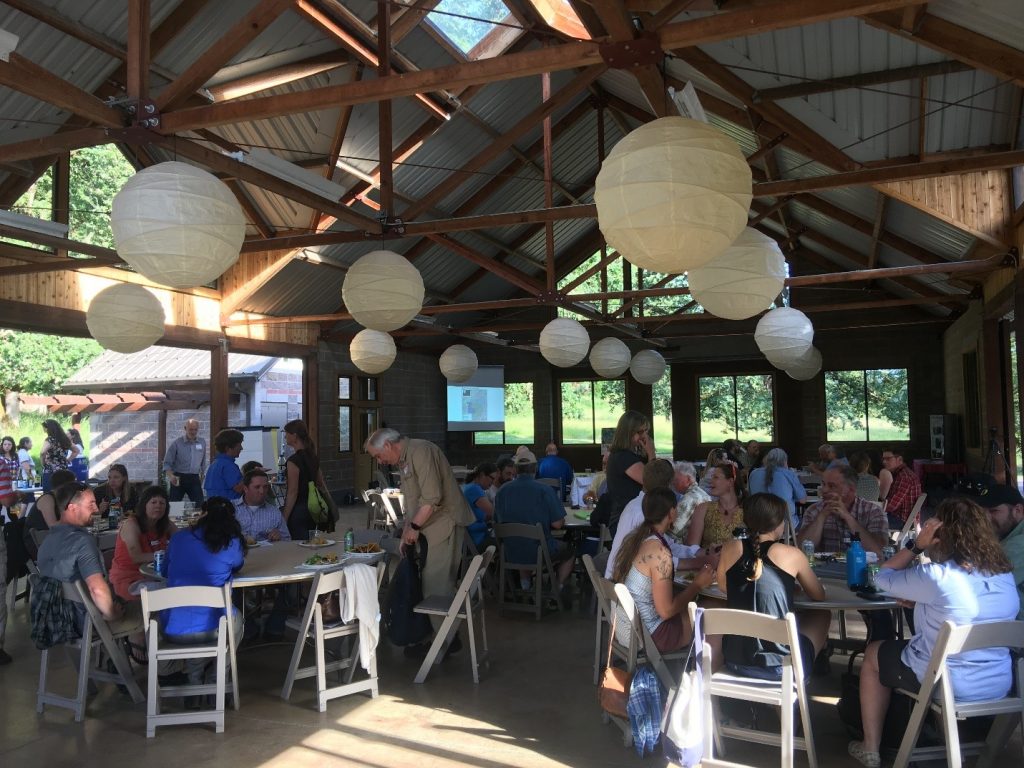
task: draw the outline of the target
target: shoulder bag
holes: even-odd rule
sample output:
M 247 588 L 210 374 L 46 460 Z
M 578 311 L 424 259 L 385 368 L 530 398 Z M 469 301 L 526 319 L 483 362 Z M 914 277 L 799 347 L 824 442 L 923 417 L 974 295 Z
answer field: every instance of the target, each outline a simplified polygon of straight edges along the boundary
M 632 675 L 627 670 L 611 666 L 612 645 L 615 635 L 615 625 L 618 611 L 616 607 L 613 613 L 611 629 L 609 638 L 607 662 L 600 681 L 598 691 L 598 698 L 601 708 L 610 715 L 624 719 L 628 719 L 627 706 Z

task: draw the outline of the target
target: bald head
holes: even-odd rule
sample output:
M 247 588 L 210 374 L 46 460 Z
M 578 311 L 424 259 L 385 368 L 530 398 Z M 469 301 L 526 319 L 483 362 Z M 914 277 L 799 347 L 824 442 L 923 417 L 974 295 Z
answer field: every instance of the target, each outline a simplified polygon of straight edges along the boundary
M 195 440 L 198 435 L 199 427 L 200 426 L 198 420 L 191 418 L 185 422 L 184 429 L 186 437 L 190 440 Z
M 551 442 L 546 445 L 545 452 L 546 455 L 558 455 L 558 448 L 555 443 Z

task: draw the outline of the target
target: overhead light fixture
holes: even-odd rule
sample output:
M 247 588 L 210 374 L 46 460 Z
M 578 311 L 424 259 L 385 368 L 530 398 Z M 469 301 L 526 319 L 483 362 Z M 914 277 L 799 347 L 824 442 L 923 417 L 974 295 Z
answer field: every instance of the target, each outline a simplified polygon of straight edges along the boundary
M 0 59 L 6 62 L 9 61 L 9 56 L 16 48 L 20 38 L 18 36 L 3 29 L 0 29 Z
M 226 154 L 247 165 L 295 185 L 332 202 L 337 202 L 347 191 L 340 185 L 330 181 L 319 174 L 301 167 L 260 148 L 253 148 L 246 152 L 231 152 Z
M 0 210 L 0 226 L 6 226 L 50 236 L 63 238 L 67 236 L 69 229 L 68 224 L 38 218 L 5 210 Z

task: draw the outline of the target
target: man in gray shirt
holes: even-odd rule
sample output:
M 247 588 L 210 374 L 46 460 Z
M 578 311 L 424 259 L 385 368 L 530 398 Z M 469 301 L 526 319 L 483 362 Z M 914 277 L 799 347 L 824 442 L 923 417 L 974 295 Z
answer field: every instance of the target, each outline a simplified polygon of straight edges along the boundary
M 168 448 L 164 458 L 163 467 L 170 484 L 169 497 L 170 501 L 181 501 L 187 495 L 190 500 L 199 506 L 204 500 L 202 477 L 207 465 L 208 453 L 206 440 L 198 436 L 199 422 L 195 419 L 190 419 L 185 423 L 184 436 L 177 438 Z

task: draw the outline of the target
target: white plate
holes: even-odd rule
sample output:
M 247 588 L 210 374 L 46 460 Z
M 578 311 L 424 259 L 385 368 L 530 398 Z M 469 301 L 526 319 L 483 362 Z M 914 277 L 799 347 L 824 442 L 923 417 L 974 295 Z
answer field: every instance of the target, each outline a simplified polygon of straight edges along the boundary
M 386 553 L 382 551 L 380 552 L 365 553 L 355 552 L 347 552 L 342 557 L 347 562 L 372 562 L 383 557 Z
M 311 570 L 322 570 L 338 568 L 345 564 L 340 560 L 334 563 L 312 564 L 301 563 L 301 564 L 295 566 L 296 569 Z
M 307 542 L 298 542 L 299 546 L 306 548 L 314 549 L 332 546 L 336 544 L 336 541 L 328 539 L 326 539 L 324 544 L 314 544 Z

